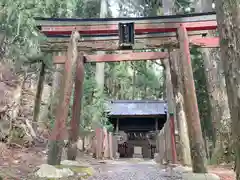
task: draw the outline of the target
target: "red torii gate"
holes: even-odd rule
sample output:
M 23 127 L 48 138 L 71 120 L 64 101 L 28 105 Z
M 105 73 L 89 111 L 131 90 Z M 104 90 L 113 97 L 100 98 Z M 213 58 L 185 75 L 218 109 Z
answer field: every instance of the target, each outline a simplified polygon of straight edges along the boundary
M 120 54 L 113 54 L 95 55 L 90 53 L 93 51 L 116 51 L 121 50 L 118 44 L 119 38 L 118 33 L 119 29 L 118 24 L 123 23 L 134 22 L 135 40 L 132 50 L 168 48 L 171 47 L 176 48 L 180 48 L 182 64 L 181 68 L 184 75 L 183 81 L 185 106 L 189 132 L 191 136 L 196 138 L 201 129 L 199 116 L 190 56 L 189 46 L 196 46 L 210 48 L 219 47 L 219 38 L 206 36 L 208 30 L 217 30 L 216 13 L 197 13 L 199 14 L 164 16 L 145 18 L 116 18 L 94 19 L 76 19 L 54 18 L 35 18 L 38 26 L 41 32 L 48 37 L 47 43 L 41 45 L 42 51 L 67 51 L 67 54 L 62 56 L 54 56 L 54 63 L 59 64 L 65 64 L 64 74 L 66 77 L 63 83 L 63 92 L 56 116 L 55 129 L 51 137 L 56 140 L 63 139 L 63 131 L 66 131 L 65 126 L 65 122 L 69 105 L 69 98 L 71 94 L 70 88 L 73 83 L 67 81 L 71 81 L 73 64 L 77 62 L 74 100 L 73 115 L 71 123 L 70 140 L 76 142 L 77 140 L 81 106 L 82 87 L 84 75 L 84 63 L 91 62 L 112 62 L 127 61 L 150 60 L 164 59 L 169 58 L 169 54 L 165 52 L 136 52 Z M 80 39 L 76 40 L 73 32 L 80 32 Z M 173 160 L 176 161 L 176 153 L 173 149 Z M 81 51 L 78 56 L 79 60 L 77 60 L 76 51 Z M 172 147 L 175 147 L 174 142 L 172 138 Z M 72 33 L 72 35 L 69 43 L 69 38 Z M 192 145 L 198 142 L 191 142 Z M 75 57 L 73 61 L 72 55 Z M 200 139 L 194 140 L 201 141 Z

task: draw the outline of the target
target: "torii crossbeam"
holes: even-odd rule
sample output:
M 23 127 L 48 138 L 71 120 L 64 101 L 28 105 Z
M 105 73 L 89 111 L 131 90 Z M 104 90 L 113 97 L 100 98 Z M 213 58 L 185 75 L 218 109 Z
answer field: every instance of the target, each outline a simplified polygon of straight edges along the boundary
M 218 47 L 219 45 L 217 42 L 213 44 L 211 37 L 202 37 L 202 35 L 206 35 L 208 30 L 215 30 L 217 27 L 216 17 L 215 13 L 198 13 L 196 14 L 165 16 L 142 18 L 113 18 L 91 19 L 49 18 L 35 18 L 40 31 L 48 37 L 48 41 L 45 45 L 41 45 L 43 50 L 56 51 L 67 49 L 67 42 L 73 30 L 77 30 L 81 34 L 81 38 L 78 44 L 79 50 L 90 51 L 94 51 L 98 50 L 105 51 L 112 51 L 119 50 L 118 41 L 118 22 L 135 22 L 135 44 L 133 49 L 155 49 L 178 44 L 177 36 L 176 35 L 177 29 L 181 24 L 185 26 L 190 38 L 190 45 L 195 45 L 199 46 L 199 41 L 206 47 Z

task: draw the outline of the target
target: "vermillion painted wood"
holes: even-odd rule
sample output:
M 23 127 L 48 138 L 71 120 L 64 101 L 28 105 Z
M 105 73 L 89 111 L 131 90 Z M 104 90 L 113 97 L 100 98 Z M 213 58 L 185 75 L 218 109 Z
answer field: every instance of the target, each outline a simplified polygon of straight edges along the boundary
M 136 53 L 118 54 L 113 54 L 95 55 L 85 55 L 85 62 L 112 62 L 129 61 L 133 61 L 150 60 L 154 60 L 168 58 L 168 56 L 169 56 L 167 52 L 138 52 Z M 54 63 L 57 64 L 64 64 L 66 59 L 66 57 L 64 56 L 55 56 L 54 59 Z
M 209 48 L 216 48 L 220 47 L 219 37 L 206 37 L 204 38 L 192 38 L 190 39 L 190 43 L 191 45 L 195 45 L 200 47 Z
M 196 93 L 194 81 L 192 68 L 191 61 L 189 46 L 189 42 L 186 27 L 183 25 L 181 25 L 178 30 L 179 43 L 180 43 L 181 62 L 180 67 L 183 74 L 183 86 L 184 106 L 187 122 L 190 141 L 191 154 L 192 160 L 192 164 L 193 172 L 198 173 L 206 173 L 207 170 L 205 165 L 206 159 L 206 155 L 204 150 L 204 146 L 201 127 L 200 118 L 198 108 Z
M 77 58 L 77 43 L 78 37 L 79 35 L 77 31 L 74 31 L 71 38 L 69 43 L 65 66 L 63 79 L 61 85 L 60 99 L 56 113 L 56 118 L 54 126 L 51 137 L 52 140 L 66 140 L 68 135 L 66 127 L 66 122 L 68 114 L 68 109 L 70 102 L 70 98 L 72 93 L 73 81 L 73 75 L 72 71 L 75 66 Z
M 84 56 L 82 52 L 80 52 L 76 64 L 76 72 L 75 83 L 74 98 L 72 110 L 72 118 L 70 123 L 69 140 L 69 144 L 70 144 L 68 148 L 67 155 L 68 160 L 75 160 L 77 155 L 77 143 L 79 135 L 79 131 L 81 118 L 82 102 L 83 91 L 84 73 Z
M 73 31 L 69 44 L 67 54 L 66 62 L 64 65 L 63 79 L 61 81 L 61 88 L 59 96 L 60 97 L 58 102 L 55 116 L 55 120 L 53 129 L 51 133 L 49 147 L 48 158 L 47 162 L 51 165 L 60 165 L 63 146 L 63 140 L 66 140 L 68 135 L 66 124 L 70 102 L 71 95 L 72 93 L 73 81 L 73 77 L 74 73 L 73 73 L 77 58 L 78 51 L 77 50 L 77 42 L 79 37 L 79 33 L 77 31 Z
M 135 33 L 152 33 L 163 32 L 161 33 L 168 32 L 175 32 L 180 25 L 181 24 L 182 24 L 186 27 L 187 31 L 211 30 L 215 30 L 217 27 L 217 22 L 215 21 L 201 21 L 203 22 L 198 22 L 178 23 L 167 23 L 147 24 L 135 24 Z M 113 34 L 118 33 L 118 24 L 108 24 L 104 25 L 95 25 L 75 26 L 42 26 L 40 31 L 46 35 L 60 35 L 60 34 L 64 35 L 71 34 L 72 31 L 76 29 L 79 33 L 84 34 L 90 34 L 88 35 L 95 34 Z

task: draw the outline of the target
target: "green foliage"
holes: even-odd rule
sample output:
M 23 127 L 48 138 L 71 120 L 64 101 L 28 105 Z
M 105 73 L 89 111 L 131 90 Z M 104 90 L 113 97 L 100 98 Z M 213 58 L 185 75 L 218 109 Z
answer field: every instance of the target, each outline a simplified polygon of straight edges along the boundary
M 85 1 L 81 0 L 72 0 L 68 1 L 58 0 L 13 0 L 4 0 L 0 2 L 0 28 L 2 34 L 6 35 L 6 37 L 3 55 L 6 57 L 13 59 L 13 64 L 17 63 L 30 60 L 34 56 L 39 55 L 40 51 L 39 46 L 39 42 L 45 39 L 37 31 L 33 17 L 39 16 L 44 17 L 79 17 L 83 18 L 90 17 L 96 17 L 99 15 L 100 7 L 99 9 L 100 0 Z
M 108 120 L 104 126 L 106 127 L 106 128 L 108 132 L 113 132 L 114 131 L 114 127 Z
M 162 85 L 162 72 L 158 73 L 159 65 L 158 65 L 151 61 L 144 61 L 142 62 L 123 62 L 112 64 L 108 64 L 105 70 L 105 74 L 106 82 L 105 89 L 106 91 L 112 99 L 127 99 L 125 100 L 132 99 L 155 99 L 160 98 L 163 90 Z

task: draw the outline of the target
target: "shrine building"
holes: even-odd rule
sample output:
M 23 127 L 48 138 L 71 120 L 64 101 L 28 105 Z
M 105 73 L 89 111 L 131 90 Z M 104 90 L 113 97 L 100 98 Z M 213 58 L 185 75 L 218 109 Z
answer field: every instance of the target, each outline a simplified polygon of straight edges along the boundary
M 118 141 L 118 152 L 120 153 L 120 157 L 130 158 L 133 157 L 153 158 L 154 153 L 156 153 L 156 136 L 158 132 L 162 129 L 167 119 L 167 105 L 165 101 L 161 100 L 116 100 L 108 102 L 108 114 L 109 120 L 113 125 L 115 134 L 120 138 Z

